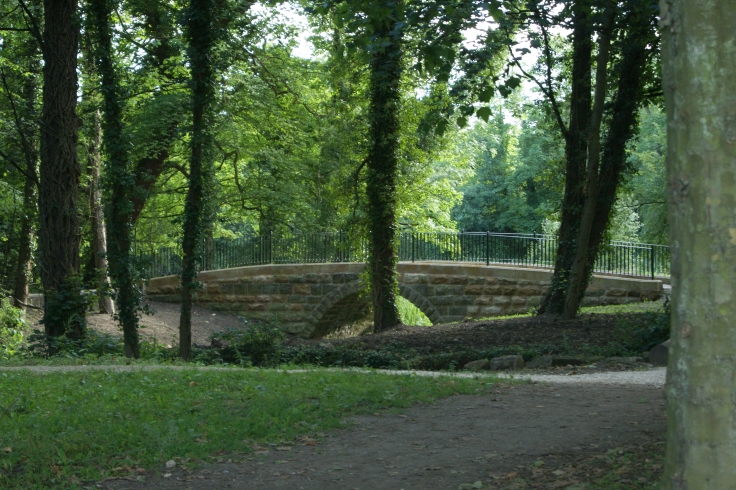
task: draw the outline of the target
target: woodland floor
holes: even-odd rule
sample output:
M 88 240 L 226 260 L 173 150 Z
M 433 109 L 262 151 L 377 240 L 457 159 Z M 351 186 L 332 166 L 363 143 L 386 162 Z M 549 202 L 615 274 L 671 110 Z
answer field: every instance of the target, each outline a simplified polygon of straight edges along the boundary
M 380 334 L 325 340 L 307 340 L 294 336 L 287 337 L 285 345 L 299 345 L 329 342 L 333 345 L 366 349 L 382 349 L 396 342 L 422 353 L 438 353 L 460 348 L 486 349 L 496 347 L 569 344 L 573 346 L 604 347 L 611 342 L 613 333 L 620 322 L 636 321 L 637 315 L 624 313 L 614 315 L 589 313 L 580 315 L 574 320 L 563 320 L 534 316 L 489 320 L 430 326 L 402 326 Z M 149 302 L 153 315 L 143 315 L 141 319 L 141 335 L 144 339 L 170 346 L 177 344 L 180 308 L 179 304 Z M 243 328 L 243 321 L 235 315 L 210 310 L 195 306 L 192 315 L 192 334 L 194 343 L 202 347 L 210 345 L 210 337 L 213 333 L 234 328 Z M 88 326 L 99 332 L 115 335 L 121 334 L 120 328 L 110 315 L 93 313 L 88 315 Z M 38 323 L 40 315 L 37 311 L 30 311 L 33 328 L 42 328 Z
M 323 435 L 319 441 L 294 441 L 292 446 L 256 447 L 251 455 L 214 455 L 211 464 L 192 466 L 181 460 L 174 469 L 161 468 L 142 477 L 98 482 L 97 488 L 117 489 L 223 489 L 227 488 L 302 489 L 514 489 L 653 488 L 661 473 L 665 428 L 665 402 L 662 388 L 592 384 L 555 385 L 542 383 L 527 385 L 499 385 L 490 395 L 458 396 L 399 412 L 384 412 L 348 419 L 348 428 Z M 471 346 L 475 348 L 567 342 L 603 346 L 610 341 L 617 317 L 591 314 L 564 323 L 531 317 L 423 327 L 402 327 L 382 334 L 335 340 L 330 343 L 379 349 L 396 341 L 422 352 L 439 352 L 452 347 Z M 170 345 L 177 342 L 179 305 L 154 303 L 154 316 L 144 316 L 142 336 Z M 196 307 L 193 316 L 193 342 L 204 346 L 213 332 L 243 325 L 237 317 Z M 109 315 L 90 315 L 91 328 L 113 334 L 120 333 Z M 323 342 L 293 338 L 286 343 Z M 564 368 L 558 371 L 563 375 L 578 372 Z

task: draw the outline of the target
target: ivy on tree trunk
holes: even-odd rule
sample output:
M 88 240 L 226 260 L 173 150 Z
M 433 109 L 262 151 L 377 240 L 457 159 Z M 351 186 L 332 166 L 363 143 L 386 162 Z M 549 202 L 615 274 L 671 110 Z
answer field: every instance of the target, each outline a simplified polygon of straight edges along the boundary
M 599 54 L 596 89 L 598 100 L 595 107 L 591 107 L 592 35 L 594 24 L 590 1 L 584 0 L 575 3 L 573 13 L 573 63 L 569 129 L 562 128 L 566 141 L 566 171 L 565 192 L 562 207 L 560 234 L 554 273 L 549 291 L 538 310 L 542 314 L 552 314 L 570 318 L 576 316 L 588 285 L 599 250 L 603 242 L 619 184 L 626 170 L 626 145 L 637 129 L 637 112 L 643 100 L 643 74 L 651 55 L 651 46 L 656 45 L 654 26 L 655 11 L 651 0 L 633 0 L 627 3 L 625 12 L 616 19 L 616 29 L 621 31 L 620 54 L 614 71 L 618 77 L 617 88 L 610 106 L 610 116 L 605 118 L 601 87 L 607 85 L 603 63 L 607 63 L 607 37 L 616 35 L 606 33 L 606 23 L 613 20 L 613 6 L 604 17 L 604 23 L 599 32 Z M 602 119 L 606 121 L 605 142 L 601 151 L 599 131 Z
M 129 167 L 128 151 L 123 128 L 123 114 L 121 90 L 113 58 L 110 18 L 113 5 L 110 0 L 90 0 L 90 13 L 96 38 L 96 55 L 97 65 L 101 78 L 101 90 L 103 97 L 103 141 L 106 159 L 105 186 L 105 206 L 109 240 L 108 253 L 112 283 L 116 291 L 117 315 L 123 330 L 125 353 L 127 357 L 139 357 L 138 313 L 140 307 L 140 293 L 135 283 L 134 260 L 132 253 L 133 204 L 130 197 L 135 193 L 135 178 Z
M 591 227 L 586 260 L 586 268 L 577 297 L 577 303 L 570 306 L 571 311 L 577 311 L 587 288 L 599 250 L 604 240 L 620 183 L 627 170 L 627 144 L 636 133 L 638 126 L 638 112 L 643 100 L 644 72 L 651 55 L 651 47 L 656 44 L 654 24 L 656 15 L 649 0 L 632 3 L 632 8 L 623 18 L 622 24 L 627 26 L 627 33 L 622 43 L 621 58 L 616 69 L 618 76 L 616 92 L 611 104 L 611 118 L 607 127 L 606 136 L 602 152 L 595 212 Z
M 193 295 L 196 288 L 198 245 L 206 224 L 206 209 L 207 191 L 213 172 L 213 143 L 212 130 L 215 89 L 215 67 L 212 59 L 217 36 L 215 25 L 217 3 L 213 0 L 191 0 L 186 15 L 186 37 L 189 43 L 187 51 L 190 65 L 191 77 L 190 82 L 192 102 L 192 120 L 191 151 L 189 175 L 189 186 L 185 202 L 182 250 L 182 299 L 179 331 L 180 355 L 183 360 L 189 360 L 191 353 L 191 319 Z
M 577 0 L 573 7 L 573 32 L 572 89 L 570 99 L 570 122 L 565 134 L 566 152 L 565 188 L 562 205 L 558 247 L 554 271 L 549 290 L 539 309 L 540 313 L 559 314 L 563 312 L 565 295 L 569 285 L 569 276 L 575 255 L 575 250 L 585 198 L 585 184 L 589 127 L 591 119 L 591 84 L 590 75 L 592 67 L 592 12 L 589 0 Z
M 396 245 L 397 222 L 396 213 L 396 178 L 399 156 L 399 114 L 401 98 L 400 85 L 403 70 L 402 59 L 402 45 L 403 29 L 400 23 L 398 2 L 386 2 L 388 13 L 375 9 L 379 17 L 375 19 L 374 40 L 370 62 L 370 147 L 367 159 L 367 192 L 370 241 L 369 265 L 374 316 L 374 331 L 378 332 L 400 324 L 400 319 L 396 303 L 397 282 L 396 275 L 397 254 Z

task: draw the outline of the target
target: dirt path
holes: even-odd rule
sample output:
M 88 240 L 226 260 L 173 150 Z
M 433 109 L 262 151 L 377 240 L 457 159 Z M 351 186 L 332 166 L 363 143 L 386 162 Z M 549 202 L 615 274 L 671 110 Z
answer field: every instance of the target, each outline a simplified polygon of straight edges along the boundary
M 399 415 L 384 413 L 350 418 L 350 429 L 330 432 L 317 444 L 310 440 L 285 447 L 256 447 L 252 455 L 223 456 L 220 461 L 192 471 L 180 460 L 174 469 L 162 468 L 145 476 L 145 481 L 112 480 L 96 484 L 99 489 L 197 489 L 210 490 L 231 488 L 320 490 L 325 489 L 385 489 L 426 490 L 431 489 L 592 488 L 579 485 L 612 465 L 623 464 L 616 474 L 626 489 L 644 471 L 658 471 L 657 465 L 645 458 L 652 452 L 660 452 L 665 429 L 664 399 L 661 388 L 645 386 L 570 385 L 535 384 L 498 387 L 490 395 L 453 397 L 431 404 L 414 407 Z M 619 448 L 642 454 L 638 461 L 616 462 Z
M 178 344 L 178 329 L 180 314 L 180 304 L 153 302 L 147 302 L 153 311 L 152 315 L 143 314 L 140 321 L 141 327 L 140 334 L 143 339 L 151 342 L 155 341 L 170 347 Z M 209 346 L 211 333 L 243 327 L 243 321 L 235 315 L 210 310 L 194 306 L 192 313 L 192 333 L 193 343 L 202 346 Z M 120 327 L 110 314 L 89 313 L 87 317 L 88 327 L 102 333 L 113 335 L 121 335 Z M 28 315 L 33 328 L 43 329 L 38 322 L 41 318 L 41 314 L 36 310 L 29 310 Z

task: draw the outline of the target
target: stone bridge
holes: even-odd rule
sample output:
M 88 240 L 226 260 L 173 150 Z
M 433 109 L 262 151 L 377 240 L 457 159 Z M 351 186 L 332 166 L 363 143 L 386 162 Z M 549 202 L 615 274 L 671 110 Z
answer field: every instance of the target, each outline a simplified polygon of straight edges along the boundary
M 288 332 L 305 337 L 319 338 L 344 325 L 366 318 L 370 311 L 369 299 L 362 291 L 359 275 L 365 265 L 357 263 L 322 263 L 314 264 L 252 266 L 201 272 L 198 279 L 204 286 L 196 295 L 196 303 L 207 308 L 235 313 L 246 318 L 266 320 L 278 323 Z M 550 270 L 450 262 L 403 262 L 398 265 L 399 293 L 416 306 L 435 324 L 526 312 L 537 306 L 547 291 L 552 274 Z M 663 294 L 662 281 L 598 275 L 592 277 L 583 305 L 617 304 L 658 299 Z M 180 302 L 180 280 L 177 275 L 151 279 L 146 290 L 148 298 L 158 301 Z

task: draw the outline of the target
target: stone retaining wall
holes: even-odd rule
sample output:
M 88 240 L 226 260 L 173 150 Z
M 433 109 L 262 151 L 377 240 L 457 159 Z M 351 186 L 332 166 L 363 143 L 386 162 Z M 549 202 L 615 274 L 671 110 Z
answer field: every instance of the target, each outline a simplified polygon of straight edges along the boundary
M 212 309 L 234 312 L 247 318 L 267 320 L 279 323 L 288 332 L 308 337 L 320 337 L 340 326 L 366 317 L 370 310 L 367 298 L 361 293 L 359 274 L 364 265 L 340 263 L 334 264 L 267 265 L 201 272 L 199 278 L 204 287 L 196 295 L 197 303 Z M 437 262 L 399 263 L 399 293 L 419 308 L 434 324 L 526 312 L 537 306 L 546 293 L 551 276 L 551 270 L 489 266 L 477 264 Z M 659 298 L 662 294 L 662 281 L 594 275 L 584 301 L 584 305 L 618 304 Z M 180 298 L 179 278 L 175 276 L 151 279 L 147 289 L 147 297 L 160 301 L 178 302 Z

